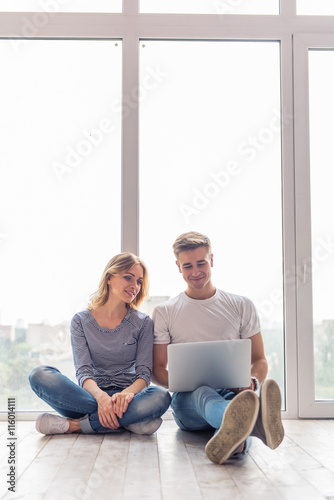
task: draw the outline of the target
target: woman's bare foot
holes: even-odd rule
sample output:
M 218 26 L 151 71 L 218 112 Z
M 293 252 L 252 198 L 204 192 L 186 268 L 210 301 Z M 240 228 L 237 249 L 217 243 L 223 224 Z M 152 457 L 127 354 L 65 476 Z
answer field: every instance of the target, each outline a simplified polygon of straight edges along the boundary
M 68 419 L 69 424 L 69 428 L 68 429 L 65 433 L 82 433 L 79 421 L 79 419 L 76 419 L 72 420 Z

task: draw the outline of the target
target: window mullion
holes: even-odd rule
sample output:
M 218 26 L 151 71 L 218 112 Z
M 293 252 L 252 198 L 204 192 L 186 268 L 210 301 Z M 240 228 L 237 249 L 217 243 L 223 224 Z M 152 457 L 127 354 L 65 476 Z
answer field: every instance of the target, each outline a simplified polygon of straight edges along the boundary
M 298 0 L 280 0 L 280 15 L 284 17 L 292 17 L 296 16 L 296 1 Z
M 139 65 L 138 56 L 138 37 L 133 34 L 124 36 L 123 43 L 123 98 L 122 121 L 122 251 L 128 251 L 138 254 L 138 234 L 139 177 L 138 173 L 139 163 L 139 146 L 138 113 L 138 92 L 139 88 L 138 77 L 139 73 L 138 69 Z
M 123 13 L 126 15 L 137 15 L 139 11 L 139 0 L 123 0 Z
M 282 147 L 282 174 L 283 238 L 284 280 L 285 338 L 285 349 L 286 379 L 286 418 L 296 418 L 298 414 L 297 399 L 297 373 L 296 360 L 297 356 L 296 319 L 296 302 L 295 295 L 296 285 L 294 273 L 296 268 L 295 251 L 295 219 L 294 215 L 295 197 L 294 170 L 294 142 L 293 129 L 294 125 L 293 104 L 293 82 L 291 70 L 292 64 L 292 37 L 288 35 L 281 40 L 281 90 L 282 106 L 281 113 Z

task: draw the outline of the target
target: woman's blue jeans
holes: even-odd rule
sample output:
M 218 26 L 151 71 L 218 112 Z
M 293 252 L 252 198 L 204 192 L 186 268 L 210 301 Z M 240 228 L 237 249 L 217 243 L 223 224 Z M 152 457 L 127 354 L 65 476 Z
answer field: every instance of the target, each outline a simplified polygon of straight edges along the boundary
M 33 369 L 29 377 L 29 381 L 32 389 L 36 394 L 40 398 L 47 403 L 62 416 L 72 419 L 80 419 L 80 424 L 81 428 L 84 433 L 114 432 L 116 431 L 101 425 L 98 416 L 98 406 L 96 400 L 86 391 L 61 373 L 58 369 L 48 366 L 40 366 Z M 148 419 L 152 419 L 160 417 L 166 412 L 170 404 L 171 398 L 169 392 L 160 387 L 154 386 L 150 386 L 139 393 L 135 395 L 123 417 L 118 419 L 120 426 L 124 427 L 134 423 Z M 104 389 L 110 396 L 117 392 L 121 392 L 123 388 L 116 388 Z

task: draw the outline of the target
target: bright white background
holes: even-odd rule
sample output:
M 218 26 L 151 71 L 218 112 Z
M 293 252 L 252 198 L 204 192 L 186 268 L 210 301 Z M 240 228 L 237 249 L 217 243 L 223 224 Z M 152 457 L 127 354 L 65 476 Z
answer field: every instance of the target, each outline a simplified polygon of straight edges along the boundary
M 279 14 L 279 0 L 140 0 L 140 8 L 141 12 L 168 13 L 193 13 L 216 14 Z
M 122 12 L 122 0 L 41 0 L 0 0 L 0 11 L 31 12 L 109 12 Z
M 18 319 L 26 323 L 37 323 L 46 320 L 52 324 L 71 319 L 76 310 L 85 307 L 89 295 L 95 291 L 104 267 L 112 255 L 120 251 L 121 172 L 120 163 L 121 43 L 116 47 L 114 41 L 71 41 L 37 40 L 23 41 L 19 49 L 6 40 L 0 40 L 0 57 L 3 70 L 0 82 L 0 135 L 1 139 L 0 256 L 0 318 L 2 324 L 16 324 Z
M 312 236 L 313 256 L 320 255 L 320 260 L 314 262 L 313 271 L 313 323 L 318 324 L 327 319 L 334 319 L 333 301 L 334 291 L 334 232 L 332 216 L 334 212 L 333 186 L 334 182 L 333 153 L 333 132 L 334 100 L 333 96 L 334 80 L 334 50 L 309 50 L 309 91 L 310 113 L 310 147 L 311 181 Z
M 172 248 L 175 238 L 183 232 L 193 230 L 203 232 L 211 238 L 215 260 L 214 281 L 217 286 L 231 292 L 251 297 L 258 305 L 276 290 L 282 294 L 282 249 L 280 109 L 280 47 L 278 42 L 228 42 L 144 41 L 140 49 L 141 80 L 147 67 L 158 67 L 161 74 L 161 83 L 140 106 L 140 253 L 149 265 L 151 272 L 151 295 L 175 295 L 184 289 L 184 283 L 176 268 Z M 265 324 L 277 322 L 282 326 L 282 300 L 278 307 L 268 309 L 263 307 L 263 320 Z

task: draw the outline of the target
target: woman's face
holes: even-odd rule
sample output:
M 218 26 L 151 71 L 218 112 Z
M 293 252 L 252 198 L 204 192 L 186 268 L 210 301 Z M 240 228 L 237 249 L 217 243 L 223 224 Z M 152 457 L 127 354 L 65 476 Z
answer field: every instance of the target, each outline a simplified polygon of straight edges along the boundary
M 110 277 L 107 282 L 109 286 L 109 297 L 125 302 L 126 304 L 130 304 L 140 292 L 143 281 L 143 269 L 140 264 L 136 264 L 127 271 L 121 272 L 120 274 Z

